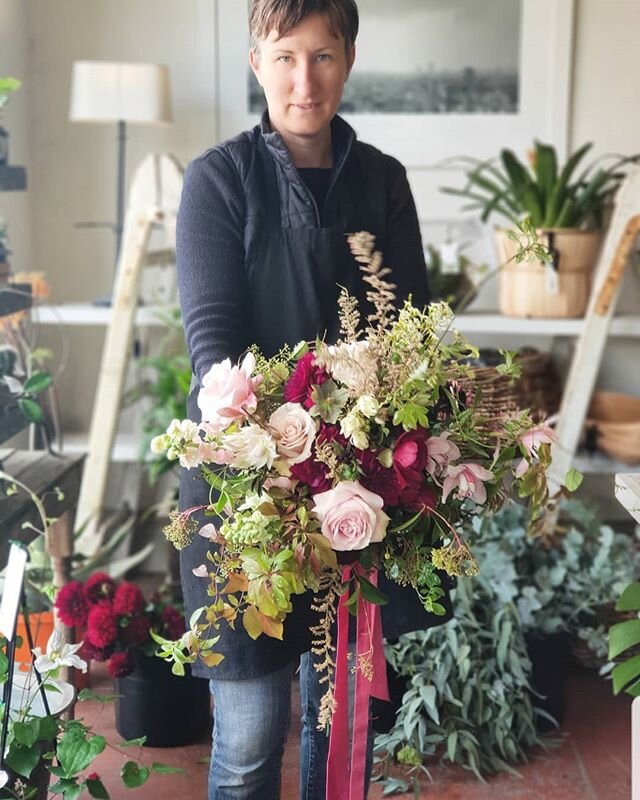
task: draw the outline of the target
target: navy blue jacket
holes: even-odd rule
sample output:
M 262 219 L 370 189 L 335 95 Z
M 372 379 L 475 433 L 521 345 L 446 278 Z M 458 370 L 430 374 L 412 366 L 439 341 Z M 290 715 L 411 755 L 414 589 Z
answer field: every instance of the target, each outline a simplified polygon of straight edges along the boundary
M 279 134 L 270 130 L 266 113 L 259 126 L 205 152 L 187 167 L 177 226 L 177 268 L 185 334 L 194 374 L 194 385 L 189 400 L 189 418 L 200 420 L 195 400 L 200 380 L 212 364 L 228 357 L 235 361 L 250 344 L 256 343 L 268 357 L 276 353 L 284 343 L 294 344 L 323 334 L 329 343 L 338 337 L 337 297 L 343 285 L 366 306 L 365 291 L 358 267 L 349 252 L 345 234 L 362 230 L 373 233 L 397 288 L 398 304 L 411 295 L 416 306 L 428 303 L 427 277 L 416 210 L 403 166 L 395 159 L 358 140 L 350 126 L 337 115 L 332 122 L 333 167 L 323 208 L 318 208 Z M 226 655 L 214 674 L 220 678 L 250 678 L 278 669 L 309 648 L 308 626 L 316 621 L 311 615 L 308 595 L 295 598 L 294 611 L 286 618 L 284 642 L 262 637 L 252 642 L 240 624 L 237 631 L 224 630 L 216 649 Z M 413 591 L 380 583 L 393 601 L 383 609 L 383 628 L 388 638 L 444 620 L 426 615 Z M 206 580 L 194 577 L 191 570 L 204 562 L 208 542 L 198 536 L 181 554 L 182 583 L 188 618 L 192 610 L 207 604 Z M 194 470 L 181 470 L 180 507 L 184 509 L 207 502 L 208 487 Z M 206 678 L 213 673 L 198 663 L 193 672 Z

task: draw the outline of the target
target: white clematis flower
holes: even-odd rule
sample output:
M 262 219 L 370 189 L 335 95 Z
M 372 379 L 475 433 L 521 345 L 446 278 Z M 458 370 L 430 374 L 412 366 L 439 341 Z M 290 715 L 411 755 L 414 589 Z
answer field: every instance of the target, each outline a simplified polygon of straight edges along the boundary
M 35 668 L 41 673 L 47 673 L 64 666 L 79 669 L 84 673 L 87 671 L 87 663 L 76 654 L 78 650 L 82 647 L 82 642 L 78 644 L 66 644 L 62 630 L 58 627 L 56 627 L 48 640 L 46 648 L 46 653 L 43 654 L 40 647 L 34 648 L 32 652 L 36 657 L 34 664 Z

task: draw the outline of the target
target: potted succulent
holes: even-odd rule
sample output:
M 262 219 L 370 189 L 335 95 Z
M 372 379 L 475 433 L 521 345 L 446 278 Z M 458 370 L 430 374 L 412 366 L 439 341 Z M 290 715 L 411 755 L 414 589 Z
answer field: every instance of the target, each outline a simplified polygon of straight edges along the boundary
M 486 222 L 494 215 L 499 215 L 517 229 L 525 219 L 538 233 L 551 255 L 550 264 L 538 261 L 515 264 L 519 237 L 513 229 L 497 228 L 496 235 L 499 262 L 504 265 L 500 272 L 500 309 L 506 315 L 541 317 L 578 317 L 584 314 L 589 297 L 591 273 L 599 250 L 607 209 L 624 176 L 623 166 L 639 156 L 617 157 L 605 167 L 598 160 L 577 171 L 593 144 L 588 143 L 575 150 L 561 168 L 554 146 L 536 141 L 529 155 L 529 163 L 525 164 L 509 149 L 502 149 L 498 162 L 463 159 L 460 163 L 466 174 L 466 184 L 461 188 L 443 187 L 442 191 L 471 201 L 463 208 L 480 212 L 482 221 Z
M 92 574 L 85 582 L 71 581 L 58 592 L 55 603 L 60 619 L 64 624 L 84 631 L 83 655 L 97 661 L 106 661 L 109 672 L 115 680 L 116 694 L 116 729 L 124 738 L 135 739 L 144 736 L 148 746 L 181 746 L 197 740 L 206 732 L 210 724 L 208 682 L 190 675 L 179 677 L 172 673 L 171 665 L 157 657 L 159 649 L 151 634 L 178 640 L 185 632 L 184 616 L 173 604 L 166 602 L 160 594 L 155 594 L 148 602 L 137 585 L 124 581 L 116 581 L 103 571 Z M 158 703 L 158 697 L 172 697 L 171 704 Z

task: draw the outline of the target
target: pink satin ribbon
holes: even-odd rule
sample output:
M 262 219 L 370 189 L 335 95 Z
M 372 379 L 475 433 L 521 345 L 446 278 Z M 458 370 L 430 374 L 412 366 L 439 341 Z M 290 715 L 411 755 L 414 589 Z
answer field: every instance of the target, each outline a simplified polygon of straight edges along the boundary
M 337 639 L 335 689 L 335 706 L 331 726 L 327 767 L 326 800 L 364 800 L 366 756 L 369 722 L 370 696 L 389 701 L 383 645 L 380 606 L 367 601 L 360 594 L 358 602 L 356 645 L 356 676 L 351 749 L 351 760 L 349 764 L 348 679 L 348 638 L 349 628 L 348 591 L 340 597 L 337 616 Z M 377 586 L 378 572 L 376 568 L 368 574 L 357 562 L 343 567 L 342 582 L 349 581 L 353 572 L 363 575 L 373 584 Z M 373 672 L 365 675 L 360 666 L 364 658 L 370 666 Z

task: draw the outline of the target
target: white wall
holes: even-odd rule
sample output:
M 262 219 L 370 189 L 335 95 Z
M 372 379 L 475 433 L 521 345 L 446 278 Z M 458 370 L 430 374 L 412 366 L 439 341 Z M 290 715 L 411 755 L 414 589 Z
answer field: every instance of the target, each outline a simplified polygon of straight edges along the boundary
M 27 167 L 27 181 L 31 180 L 30 140 L 28 118 L 28 104 L 31 82 L 27 48 L 28 34 L 26 4 L 20 0 L 1 0 L 0 5 L 0 77 L 16 77 L 24 82 L 22 88 L 13 95 L 2 113 L 2 124 L 10 133 L 10 163 Z M 32 262 L 31 233 L 31 192 L 7 192 L 0 195 L 0 216 L 5 218 L 9 233 L 12 269 L 16 272 L 29 269 Z

